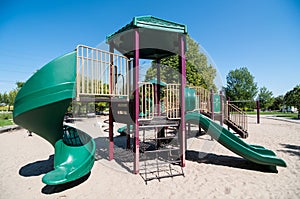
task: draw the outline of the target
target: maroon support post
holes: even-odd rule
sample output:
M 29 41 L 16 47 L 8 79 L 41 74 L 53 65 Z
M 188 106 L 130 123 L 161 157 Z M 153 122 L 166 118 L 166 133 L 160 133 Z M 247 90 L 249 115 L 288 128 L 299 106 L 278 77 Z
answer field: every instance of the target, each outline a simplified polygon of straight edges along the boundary
M 157 66 L 157 88 L 156 92 L 157 96 L 156 97 L 157 101 L 156 105 L 157 103 L 157 113 L 159 117 L 160 114 L 160 92 L 161 88 L 160 84 L 161 82 L 160 67 L 160 60 L 158 59 L 156 60 Z
M 186 76 L 186 66 L 185 47 L 185 40 L 184 35 L 180 35 L 179 38 L 179 50 L 180 48 L 179 57 L 179 71 L 181 75 L 180 80 L 181 87 L 180 88 L 180 93 L 181 113 L 181 123 L 179 131 L 180 138 L 179 141 L 180 142 L 181 164 L 182 167 L 185 167 L 185 148 L 186 150 L 185 143 L 186 136 L 185 117 L 185 94 Z
M 260 104 L 259 100 L 256 101 L 257 115 L 257 124 L 260 124 Z
M 220 97 L 220 125 L 223 126 L 224 118 L 224 109 L 225 111 L 223 102 L 224 101 L 222 89 L 219 93 Z
M 214 111 L 214 92 L 215 91 L 211 90 L 210 105 L 211 103 L 211 118 L 213 121 L 215 116 Z
M 109 107 L 110 105 L 109 112 L 109 160 L 113 160 L 114 158 L 114 147 L 113 128 L 113 119 L 112 108 L 112 104 L 110 101 Z M 114 66 L 113 56 L 111 53 L 110 58 L 110 93 L 113 93 L 113 85 L 114 83 L 113 78 L 114 78 L 113 74 Z M 114 52 L 114 48 L 113 44 L 110 44 L 109 47 L 110 52 L 112 53 Z
M 134 61 L 133 72 L 134 72 L 133 76 L 133 80 L 134 100 L 134 169 L 134 173 L 137 174 L 139 173 L 139 120 L 138 122 L 139 116 L 139 87 L 138 83 L 139 79 L 139 33 L 138 29 L 135 29 L 134 34 Z
M 215 121 L 214 120 L 215 118 L 214 107 L 214 92 L 215 91 L 211 90 L 210 105 L 211 103 L 211 120 Z M 211 137 L 211 140 L 213 140 L 213 137 Z

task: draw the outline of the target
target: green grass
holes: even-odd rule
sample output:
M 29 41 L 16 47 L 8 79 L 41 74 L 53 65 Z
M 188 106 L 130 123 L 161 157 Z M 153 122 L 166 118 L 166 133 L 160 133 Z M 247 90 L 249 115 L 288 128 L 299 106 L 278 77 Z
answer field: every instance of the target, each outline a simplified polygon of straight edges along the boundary
M 4 126 L 11 125 L 13 124 L 12 117 L 12 113 L 0 113 L 0 127 Z
M 1 120 L 0 118 L 0 127 L 5 126 L 11 125 L 14 123 L 10 120 Z
M 298 118 L 298 113 L 282 113 L 275 116 L 278 117 L 283 117 L 287 118 L 296 119 Z

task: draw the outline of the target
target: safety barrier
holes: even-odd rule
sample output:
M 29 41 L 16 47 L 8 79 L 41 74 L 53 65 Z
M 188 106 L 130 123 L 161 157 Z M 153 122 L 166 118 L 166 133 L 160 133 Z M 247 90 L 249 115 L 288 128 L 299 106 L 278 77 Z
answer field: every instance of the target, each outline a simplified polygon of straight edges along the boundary
M 106 96 L 124 96 L 128 97 L 129 91 L 128 77 L 129 65 L 129 59 L 124 56 L 94 48 L 82 45 L 78 45 L 76 49 L 77 53 L 77 75 L 76 79 L 77 87 L 77 97 L 80 97 L 81 95 Z
M 154 110 L 155 112 L 154 103 L 154 87 L 152 83 L 146 82 L 139 82 L 139 93 L 141 97 L 140 104 L 140 110 L 139 121 L 152 120 L 154 116 Z
M 201 112 L 205 112 L 210 113 L 211 111 L 211 102 L 210 104 L 211 98 L 211 92 L 203 87 L 198 86 L 196 87 L 192 87 L 196 92 L 196 110 L 200 110 Z
M 237 125 L 239 127 L 246 131 L 248 130 L 248 122 L 246 113 L 244 112 L 240 109 L 236 105 L 227 103 L 225 114 L 225 119 L 227 119 L 231 121 Z
M 179 93 L 180 89 L 180 84 L 167 84 L 166 97 L 166 106 L 167 118 L 170 119 L 180 119 L 180 105 L 179 107 L 180 101 L 180 97 Z

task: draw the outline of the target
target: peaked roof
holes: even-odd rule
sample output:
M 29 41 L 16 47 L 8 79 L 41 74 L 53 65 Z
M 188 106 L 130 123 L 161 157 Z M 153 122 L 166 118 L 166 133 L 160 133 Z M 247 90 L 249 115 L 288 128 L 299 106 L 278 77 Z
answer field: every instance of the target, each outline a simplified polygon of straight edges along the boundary
M 111 40 L 114 36 L 125 31 L 136 28 L 144 28 L 149 29 L 166 31 L 180 33 L 187 34 L 187 27 L 186 25 L 173 22 L 158 18 L 150 15 L 145 15 L 147 16 L 139 16 L 133 17 L 133 20 L 129 23 L 114 33 L 108 36 L 107 37 L 107 41 Z

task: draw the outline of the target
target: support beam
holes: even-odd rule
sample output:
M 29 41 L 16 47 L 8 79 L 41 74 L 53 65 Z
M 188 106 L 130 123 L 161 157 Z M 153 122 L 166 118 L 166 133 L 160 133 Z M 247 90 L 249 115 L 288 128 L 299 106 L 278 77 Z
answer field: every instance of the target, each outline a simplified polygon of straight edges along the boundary
M 215 91 L 211 90 L 210 105 L 211 103 L 211 119 L 214 120 L 215 119 L 214 108 L 214 92 Z
M 224 118 L 224 103 L 223 103 L 224 101 L 222 89 L 219 93 L 220 99 L 220 125 L 223 126 Z
M 113 117 L 112 108 L 112 104 L 110 101 L 109 108 L 109 160 L 113 160 L 114 158 L 114 147 L 113 128 Z M 113 56 L 111 53 L 110 58 L 110 93 L 113 93 L 113 82 L 114 84 L 113 77 L 114 63 Z M 111 42 L 109 46 L 109 50 L 112 54 L 114 51 L 114 47 L 112 43 Z
M 134 171 L 132 171 L 136 174 L 139 174 L 139 120 L 138 122 L 139 116 L 139 87 L 138 83 L 139 79 L 139 33 L 138 29 L 135 29 L 134 32 L 134 53 L 133 78 L 134 101 L 134 163 L 133 167 Z
M 180 139 L 179 137 L 180 147 L 180 152 L 181 166 L 184 167 L 185 167 L 185 154 L 186 146 L 185 148 L 186 141 L 185 143 L 186 135 L 186 129 L 185 124 L 186 126 L 185 119 L 185 96 L 186 76 L 186 65 L 185 46 L 185 35 L 183 35 L 179 34 L 179 60 L 180 86 L 180 100 L 181 110 L 180 108 L 181 114 L 180 112 L 181 118 L 181 122 L 179 132 Z
M 161 81 L 160 66 L 160 59 L 158 59 L 156 60 L 157 68 L 157 86 L 156 95 L 157 93 L 156 99 L 157 111 L 158 117 L 160 114 L 160 93 L 161 87 L 160 85 Z
M 214 103 L 214 92 L 215 91 L 211 90 L 210 105 L 211 103 L 211 120 L 215 121 L 214 120 L 215 118 Z M 211 137 L 211 140 L 213 140 L 213 137 Z
M 260 102 L 258 99 L 256 102 L 257 116 L 257 124 L 260 124 Z

